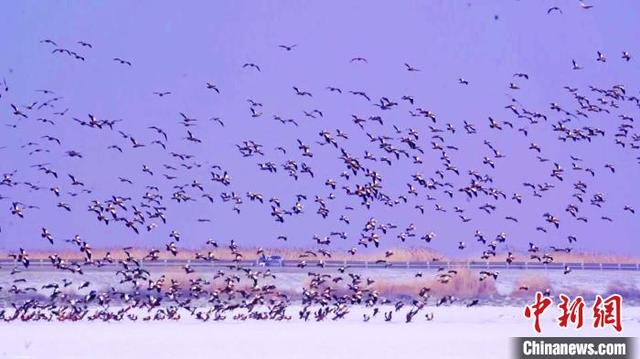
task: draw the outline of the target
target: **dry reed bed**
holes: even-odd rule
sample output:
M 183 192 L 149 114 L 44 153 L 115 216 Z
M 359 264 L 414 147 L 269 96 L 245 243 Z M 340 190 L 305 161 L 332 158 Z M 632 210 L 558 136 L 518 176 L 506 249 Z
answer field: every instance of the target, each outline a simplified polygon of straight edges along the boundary
M 373 262 L 377 260 L 384 260 L 398 262 L 408 262 L 457 261 L 468 261 L 498 263 L 506 261 L 506 254 L 499 254 L 486 260 L 482 260 L 477 257 L 448 257 L 429 248 L 402 248 L 390 249 L 394 254 L 389 257 L 385 257 L 385 250 L 374 250 L 360 251 L 353 256 L 344 250 L 331 252 L 331 258 L 324 257 L 314 249 L 306 248 L 265 248 L 264 252 L 269 255 L 278 255 L 287 260 L 312 260 L 365 261 Z M 135 258 L 143 258 L 153 249 L 159 249 L 159 259 L 195 260 L 196 252 L 205 255 L 211 251 L 216 259 L 231 260 L 235 258 L 227 246 L 220 246 L 219 248 L 207 247 L 196 249 L 181 249 L 175 256 L 160 247 L 134 248 L 127 250 Z M 550 252 L 556 263 L 574 262 L 581 263 L 610 263 L 633 264 L 640 263 L 640 257 L 627 256 L 614 254 L 602 254 L 582 252 Z M 58 251 L 33 250 L 28 252 L 31 259 L 46 259 L 54 253 L 67 260 L 84 260 L 84 254 L 79 251 L 68 250 Z M 125 259 L 126 255 L 122 248 L 113 248 L 100 248 L 92 249 L 94 259 L 102 259 L 108 251 L 115 260 Z M 258 247 L 242 247 L 237 250 L 245 260 L 255 260 L 259 257 L 258 253 Z M 515 261 L 536 263 L 538 261 L 530 259 L 529 253 L 514 253 Z M 317 257 L 305 255 L 306 250 L 316 252 Z M 10 252 L 0 252 L 0 258 L 7 258 Z

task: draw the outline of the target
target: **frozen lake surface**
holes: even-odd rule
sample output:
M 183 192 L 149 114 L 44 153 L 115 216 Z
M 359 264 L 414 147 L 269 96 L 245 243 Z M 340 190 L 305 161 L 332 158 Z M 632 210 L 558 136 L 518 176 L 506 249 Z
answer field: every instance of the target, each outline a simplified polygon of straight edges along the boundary
M 0 348 L 0 358 L 140 358 L 144 357 L 163 358 L 310 358 L 510 358 L 511 338 L 519 336 L 534 336 L 533 323 L 523 317 L 523 307 L 487 306 L 467 308 L 459 306 L 425 308 L 425 312 L 435 314 L 432 322 L 421 318 L 409 324 L 404 323 L 404 316 L 399 315 L 390 322 L 385 322 L 381 315 L 366 323 L 362 321 L 362 314 L 371 310 L 360 307 L 353 307 L 350 314 L 342 321 L 306 322 L 295 319 L 288 322 L 232 321 L 202 323 L 192 318 L 175 322 L 121 322 L 100 323 L 96 322 L 58 323 L 0 323 L 0 336 L 3 344 Z M 554 320 L 559 311 L 553 306 L 542 315 L 541 322 L 543 336 L 605 336 L 618 335 L 612 328 L 592 329 L 589 312 L 585 310 L 585 327 L 578 331 L 572 328 L 559 328 Z M 640 337 L 640 307 L 624 306 L 622 336 Z M 292 312 L 300 308 L 291 307 Z
M 587 302 L 584 312 L 585 324 L 582 329 L 560 328 L 557 323 L 557 301 L 541 316 L 542 336 L 602 336 L 619 335 L 611 327 L 597 329 L 591 328 L 593 295 L 617 292 L 623 295 L 623 336 L 640 337 L 640 273 L 629 271 L 574 271 L 564 276 L 563 271 L 519 270 L 505 270 L 500 273 L 493 292 L 479 301 L 478 305 L 467 308 L 468 298 L 462 298 L 452 305 L 435 306 L 435 298 L 409 323 L 404 322 L 410 299 L 404 300 L 407 305 L 393 314 L 393 320 L 384 321 L 384 312 L 394 310 L 390 305 L 379 306 L 380 313 L 365 323 L 362 315 L 372 315 L 372 308 L 356 305 L 349 307 L 349 312 L 343 320 L 305 321 L 298 319 L 299 304 L 294 300 L 286 312 L 293 318 L 288 321 L 227 320 L 202 322 L 180 308 L 182 320 L 103 322 L 99 321 L 61 322 L 0 322 L 0 358 L 139 358 L 143 357 L 166 358 L 353 358 L 510 358 L 511 337 L 535 336 L 532 320 L 523 317 L 524 305 L 533 302 L 533 291 L 520 292 L 517 287 L 525 283 L 551 288 L 553 293 L 582 294 Z M 15 300 L 6 289 L 12 286 L 37 288 L 46 301 L 46 291 L 40 288 L 47 283 L 60 283 L 65 279 L 75 283 L 64 290 L 71 293 L 85 294 L 90 290 L 102 291 L 113 286 L 127 289 L 127 285 L 120 285 L 111 271 L 88 271 L 82 276 L 56 271 L 38 271 L 28 270 L 12 275 L 4 269 L 0 274 L 0 304 L 10 312 L 10 303 Z M 422 271 L 423 278 L 415 278 L 416 271 L 404 269 L 352 269 L 348 272 L 386 283 L 409 283 L 436 277 L 438 270 Z M 275 284 L 280 290 L 299 291 L 306 285 L 308 271 L 337 274 L 337 269 L 307 268 L 303 270 L 271 268 L 276 277 L 265 282 Z M 213 278 L 215 271 L 200 270 L 192 276 Z M 182 274 L 178 269 L 168 271 L 150 273 L 154 278 L 167 273 Z M 140 309 L 133 309 L 140 318 L 149 313 Z M 471 271 L 470 282 L 477 282 L 477 271 Z M 78 284 L 89 280 L 89 287 L 78 290 Z M 110 310 L 116 312 L 118 303 L 114 303 Z M 424 315 L 432 315 L 434 320 L 427 320 Z M 207 302 L 198 304 L 206 309 Z

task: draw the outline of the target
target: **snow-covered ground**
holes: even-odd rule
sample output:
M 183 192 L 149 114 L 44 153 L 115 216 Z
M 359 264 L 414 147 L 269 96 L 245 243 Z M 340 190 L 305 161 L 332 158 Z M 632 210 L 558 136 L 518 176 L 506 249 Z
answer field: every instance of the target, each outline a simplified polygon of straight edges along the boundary
M 511 358 L 511 337 L 535 335 L 532 321 L 523 317 L 523 307 L 480 306 L 476 307 L 451 306 L 427 308 L 412 323 L 404 324 L 404 315 L 396 315 L 392 322 L 385 322 L 381 314 L 367 323 L 362 321 L 362 314 L 371 310 L 355 306 L 343 321 L 309 322 L 294 320 L 287 322 L 263 322 L 249 321 L 199 322 L 192 318 L 176 322 L 135 322 L 106 323 L 90 322 L 66 323 L 0 323 L 0 358 L 255 358 L 398 358 Z M 554 319 L 559 313 L 554 306 L 543 314 L 541 322 L 543 336 L 610 336 L 619 334 L 609 328 L 591 329 L 591 312 L 585 307 L 585 327 L 579 330 L 558 327 Z M 640 307 L 623 306 L 623 336 L 640 337 Z M 423 314 L 434 312 L 433 321 L 426 321 Z M 292 314 L 299 308 L 291 307 Z
M 557 293 L 606 293 L 614 291 L 623 294 L 623 336 L 640 337 L 640 309 L 637 298 L 640 291 L 640 273 L 617 271 L 576 271 L 566 276 L 560 271 L 512 271 L 502 271 L 496 285 L 496 296 L 482 299 L 477 307 L 465 308 L 470 299 L 461 300 L 451 306 L 433 307 L 434 300 L 409 324 L 404 323 L 407 305 L 388 322 L 384 322 L 383 313 L 391 308 L 384 309 L 369 322 L 362 322 L 363 314 L 371 314 L 371 308 L 353 306 L 345 319 L 340 321 L 306 322 L 295 319 L 300 305 L 292 305 L 287 311 L 294 319 L 287 322 L 240 321 L 200 322 L 185 312 L 180 321 L 145 322 L 131 322 L 126 319 L 121 322 L 0 322 L 0 358 L 212 358 L 384 358 L 510 358 L 511 337 L 535 335 L 532 320 L 524 318 L 522 302 L 533 302 L 533 293 L 517 299 L 509 296 L 524 278 L 539 278 Z M 610 328 L 593 330 L 590 307 L 594 297 L 586 294 L 585 325 L 582 330 L 559 328 L 554 319 L 559 315 L 555 304 L 542 315 L 542 336 L 600 336 L 619 335 Z M 80 279 L 74 278 L 65 273 L 25 271 L 14 276 L 0 271 L 0 287 L 6 288 L 0 295 L 0 303 L 11 311 L 7 290 L 16 278 L 24 278 L 27 282 L 17 285 L 39 287 L 50 282 L 61 282 L 64 277 L 80 283 Z M 274 270 L 278 277 L 273 282 L 282 290 L 301 290 L 307 277 L 306 271 Z M 414 280 L 415 270 L 359 270 L 361 275 L 392 283 Z M 88 271 L 81 279 L 91 281 L 91 289 L 102 290 L 115 284 L 111 273 Z M 436 271 L 424 271 L 425 277 L 435 277 Z M 428 322 L 424 316 L 432 312 L 435 318 Z M 214 273 L 197 273 L 208 279 Z M 79 292 L 88 293 L 88 287 Z M 77 284 L 66 290 L 73 291 Z M 138 313 L 140 318 L 147 314 Z

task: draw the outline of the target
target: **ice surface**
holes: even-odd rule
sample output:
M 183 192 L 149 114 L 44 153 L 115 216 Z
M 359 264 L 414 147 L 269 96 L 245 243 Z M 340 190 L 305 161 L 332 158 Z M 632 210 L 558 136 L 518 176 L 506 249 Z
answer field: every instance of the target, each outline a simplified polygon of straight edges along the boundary
M 261 358 L 303 358 L 307 359 L 326 358 L 509 358 L 511 347 L 510 337 L 534 336 L 533 323 L 523 317 L 523 308 L 490 306 L 472 307 L 427 307 L 416 321 L 408 324 L 404 323 L 404 315 L 396 315 L 392 322 L 385 322 L 381 314 L 367 323 L 362 321 L 362 314 L 370 313 L 371 309 L 355 306 L 343 321 L 305 322 L 295 319 L 289 322 L 228 321 L 203 323 L 189 318 L 176 322 L 133 322 L 105 323 L 89 322 L 67 323 L 0 323 L 0 358 Z M 618 335 L 612 328 L 591 329 L 590 311 L 585 310 L 585 327 L 578 331 L 572 328 L 559 328 L 555 322 L 558 312 L 555 306 L 543 314 L 541 323 L 543 336 L 609 336 Z M 637 338 L 640 334 L 640 307 L 625 307 L 623 309 L 623 335 Z M 434 321 L 426 321 L 424 313 L 434 312 Z M 292 314 L 300 308 L 291 307 Z

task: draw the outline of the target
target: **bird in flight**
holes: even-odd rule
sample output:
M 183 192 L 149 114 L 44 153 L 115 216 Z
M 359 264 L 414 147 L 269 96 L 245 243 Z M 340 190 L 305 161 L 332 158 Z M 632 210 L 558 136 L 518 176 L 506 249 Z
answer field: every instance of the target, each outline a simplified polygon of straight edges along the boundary
M 292 50 L 296 47 L 297 47 L 297 44 L 289 45 L 284 45 L 280 44 L 282 45 L 278 45 L 278 47 L 283 49 L 287 51 L 291 51 Z
M 558 13 L 563 14 L 562 10 L 559 7 L 555 6 L 553 7 L 552 7 L 547 10 L 547 14 L 549 14 L 555 11 L 556 12 L 560 12 Z
M 246 63 L 241 67 L 246 68 L 253 68 L 260 72 L 261 70 L 259 66 L 253 63 Z
M 624 61 L 629 61 L 631 60 L 631 56 L 630 55 L 627 51 L 623 51 L 622 54 L 622 59 L 626 60 Z
M 414 72 L 421 71 L 417 68 L 413 67 L 407 63 L 404 63 L 405 68 L 406 66 L 407 71 L 412 72 Z
M 130 61 L 124 60 L 118 57 L 114 57 L 116 58 L 113 58 L 113 61 L 117 62 L 124 65 L 132 66 L 132 63 Z

